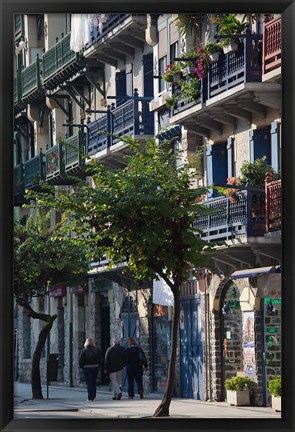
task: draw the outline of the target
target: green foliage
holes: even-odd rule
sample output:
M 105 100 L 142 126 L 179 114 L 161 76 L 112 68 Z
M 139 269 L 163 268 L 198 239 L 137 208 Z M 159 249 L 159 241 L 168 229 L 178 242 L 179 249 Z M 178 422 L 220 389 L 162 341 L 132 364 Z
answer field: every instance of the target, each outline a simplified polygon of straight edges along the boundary
M 93 159 L 90 163 L 90 168 L 96 189 L 86 184 L 74 189 L 72 195 L 61 190 L 47 200 L 39 193 L 38 203 L 45 207 L 49 205 L 62 210 L 69 219 L 69 226 L 84 243 L 91 245 L 96 251 L 90 256 L 93 261 L 106 255 L 111 265 L 125 262 L 128 269 L 138 279 L 150 280 L 161 276 L 168 280 L 171 287 L 178 286 L 189 277 L 191 267 L 198 267 L 204 264 L 203 248 L 206 243 L 197 236 L 192 224 L 202 211 L 202 207 L 196 200 L 207 191 L 203 188 L 194 189 L 191 186 L 198 169 L 195 162 L 189 162 L 180 168 L 175 167 L 179 155 L 173 153 L 173 143 L 164 141 L 159 146 L 153 138 L 142 145 L 130 137 L 122 137 L 129 145 L 133 155 L 126 157 L 126 168 L 117 168 L 100 164 Z
M 226 390 L 235 391 L 243 391 L 247 389 L 251 389 L 253 385 L 253 381 L 248 377 L 244 376 L 235 376 L 235 377 L 225 380 L 225 383 L 224 383 Z
M 179 14 L 176 24 L 179 32 L 180 36 L 186 36 L 191 34 L 201 25 L 202 21 L 207 20 L 207 14 Z
M 178 94 L 172 94 L 172 95 L 165 98 L 166 107 L 170 109 L 172 109 L 176 108 L 177 104 L 177 103 L 179 99 L 177 95 Z
M 274 397 L 278 397 L 282 396 L 282 387 L 281 376 L 276 376 L 268 381 L 268 389 L 270 392 Z
M 204 48 L 204 52 L 209 55 L 210 54 L 217 52 L 222 52 L 223 50 L 221 43 L 213 42 L 209 42 Z
M 218 35 L 229 35 L 240 34 L 244 32 L 246 27 L 246 22 L 240 21 L 236 16 L 236 14 L 223 14 L 215 17 L 212 22 L 216 27 Z M 222 38 L 220 42 L 221 45 L 224 46 L 228 45 L 231 41 L 236 41 L 235 39 L 227 38 Z
M 58 226 L 53 229 L 49 227 L 49 214 L 43 212 L 38 209 L 36 218 L 30 217 L 25 225 L 21 225 L 20 221 L 15 221 L 14 228 L 14 292 L 16 299 L 19 304 L 30 303 L 31 297 L 39 295 L 44 295 L 48 290 L 48 286 L 52 286 L 56 284 L 63 283 L 70 285 L 73 283 L 77 284 L 82 282 L 86 278 L 88 266 L 85 251 L 81 245 L 63 232 Z
M 200 81 L 195 75 L 194 77 L 190 77 L 187 79 L 181 79 L 178 83 L 180 91 L 179 92 L 179 96 L 183 99 L 186 104 L 195 100 L 200 90 Z
M 264 184 L 265 178 L 266 173 L 269 172 L 273 173 L 274 179 L 279 178 L 279 173 L 276 173 L 271 166 L 267 164 L 265 156 L 260 159 L 256 159 L 253 163 L 246 161 L 243 164 L 241 168 L 240 183 L 245 186 L 249 182 L 251 186 L 259 188 L 264 188 Z

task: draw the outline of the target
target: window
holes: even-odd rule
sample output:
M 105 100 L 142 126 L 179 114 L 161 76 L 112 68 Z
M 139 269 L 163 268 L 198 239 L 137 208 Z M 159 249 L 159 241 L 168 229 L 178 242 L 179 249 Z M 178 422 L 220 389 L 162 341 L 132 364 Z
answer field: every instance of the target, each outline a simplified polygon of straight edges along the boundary
M 167 56 L 165 56 L 159 59 L 159 70 L 158 72 L 160 78 L 163 74 L 165 70 L 167 63 Z M 159 80 L 159 93 L 163 92 L 166 88 L 166 83 L 161 77 Z

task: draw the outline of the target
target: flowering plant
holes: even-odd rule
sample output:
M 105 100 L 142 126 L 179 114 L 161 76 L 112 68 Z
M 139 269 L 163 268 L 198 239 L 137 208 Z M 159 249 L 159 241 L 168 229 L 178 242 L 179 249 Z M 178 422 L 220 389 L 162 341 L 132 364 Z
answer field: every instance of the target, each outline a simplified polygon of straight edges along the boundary
M 173 80 L 173 76 L 178 73 L 180 73 L 181 69 L 180 65 L 177 63 L 173 63 L 172 65 L 168 64 L 165 69 L 164 73 L 162 76 L 163 79 L 167 82 L 171 83 Z
M 238 194 L 237 196 L 238 189 L 230 188 L 229 188 L 227 192 L 227 193 L 230 198 L 230 202 L 233 203 L 237 202 L 238 200 Z M 232 177 L 227 178 L 227 185 L 241 185 L 240 178 L 234 176 Z
M 207 75 L 208 71 L 209 57 L 207 53 L 204 49 L 205 48 L 198 48 L 196 51 L 195 71 L 196 74 L 199 79 L 203 78 Z

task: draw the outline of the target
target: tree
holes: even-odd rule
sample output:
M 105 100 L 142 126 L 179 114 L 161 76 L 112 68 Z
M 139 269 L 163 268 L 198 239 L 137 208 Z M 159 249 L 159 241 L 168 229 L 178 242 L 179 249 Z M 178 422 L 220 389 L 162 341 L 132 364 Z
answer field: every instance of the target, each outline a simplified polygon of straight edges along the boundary
M 49 215 L 38 210 L 36 219 L 31 215 L 24 226 L 18 219 L 14 225 L 14 293 L 17 304 L 22 307 L 30 318 L 44 320 L 44 325 L 40 332 L 33 356 L 31 373 L 32 399 L 43 399 L 40 375 L 40 359 L 48 335 L 57 316 L 34 311 L 30 304 L 33 297 L 49 295 L 49 289 L 60 283 L 69 285 L 82 283 L 86 281 L 88 267 L 85 252 L 79 243 L 75 239 L 63 234 L 58 225 L 51 230 L 49 226 Z
M 106 255 L 110 262 L 110 267 L 115 264 L 125 262 L 126 270 L 133 273 L 137 280 L 150 280 L 163 278 L 172 290 L 174 297 L 174 312 L 172 326 L 171 360 L 169 364 L 167 385 L 161 402 L 153 416 L 168 416 L 174 387 L 177 339 L 180 307 L 180 287 L 192 274 L 196 274 L 194 269 L 204 264 L 204 257 L 201 252 L 205 244 L 194 228 L 194 222 L 198 215 L 206 211 L 200 203 L 201 196 L 206 192 L 206 188 L 194 188 L 192 185 L 199 167 L 198 161 L 194 158 L 177 168 L 177 161 L 180 155 L 173 150 L 173 143 L 165 141 L 158 144 L 153 138 L 142 145 L 128 137 L 122 139 L 129 144 L 132 154 L 126 158 L 126 167 L 116 168 L 98 163 L 94 159 L 90 163 L 90 170 L 95 187 L 84 184 L 76 185 L 71 195 L 62 191 L 54 195 L 38 193 L 38 204 L 45 207 L 52 206 L 63 210 L 70 218 L 71 227 L 84 242 L 95 245 L 96 251 L 92 259 L 97 260 Z

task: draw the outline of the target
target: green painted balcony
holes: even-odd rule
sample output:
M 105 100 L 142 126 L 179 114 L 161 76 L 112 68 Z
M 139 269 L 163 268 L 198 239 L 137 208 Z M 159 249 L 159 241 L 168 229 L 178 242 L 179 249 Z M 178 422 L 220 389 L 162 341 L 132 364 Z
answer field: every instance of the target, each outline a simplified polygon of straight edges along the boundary
M 22 98 L 27 104 L 34 100 L 38 99 L 42 94 L 44 98 L 43 92 L 41 88 L 42 84 L 41 75 L 41 66 L 42 62 L 37 54 L 36 61 L 31 64 L 26 68 L 22 70 L 21 74 L 22 94 Z
M 282 221 L 282 193 L 281 180 L 277 180 L 266 183 L 266 224 L 267 232 L 281 231 Z
M 85 170 L 85 156 L 86 134 L 79 130 L 79 134 L 68 137 L 65 141 L 64 147 L 65 163 L 65 173 L 68 175 L 79 175 L 84 174 Z
M 14 169 L 14 206 L 21 206 L 24 202 L 24 168 L 22 163 L 19 163 L 21 164 L 15 166 Z
M 59 40 L 57 40 L 56 44 L 43 54 L 43 84 L 46 89 L 53 89 L 65 80 L 69 78 L 75 74 L 80 68 L 78 63 L 81 56 L 80 54 L 75 52 L 70 49 L 70 42 L 71 34 L 69 33 L 65 36 L 64 36 Z
M 64 184 L 64 180 L 66 176 L 64 166 L 64 151 L 61 143 L 59 143 L 47 150 L 45 156 L 45 167 L 46 181 L 55 184 Z
M 44 155 L 41 150 L 39 154 L 39 155 L 36 156 L 25 162 L 24 167 L 24 182 L 25 188 L 32 189 L 38 189 L 40 180 L 45 180 L 45 168 Z

